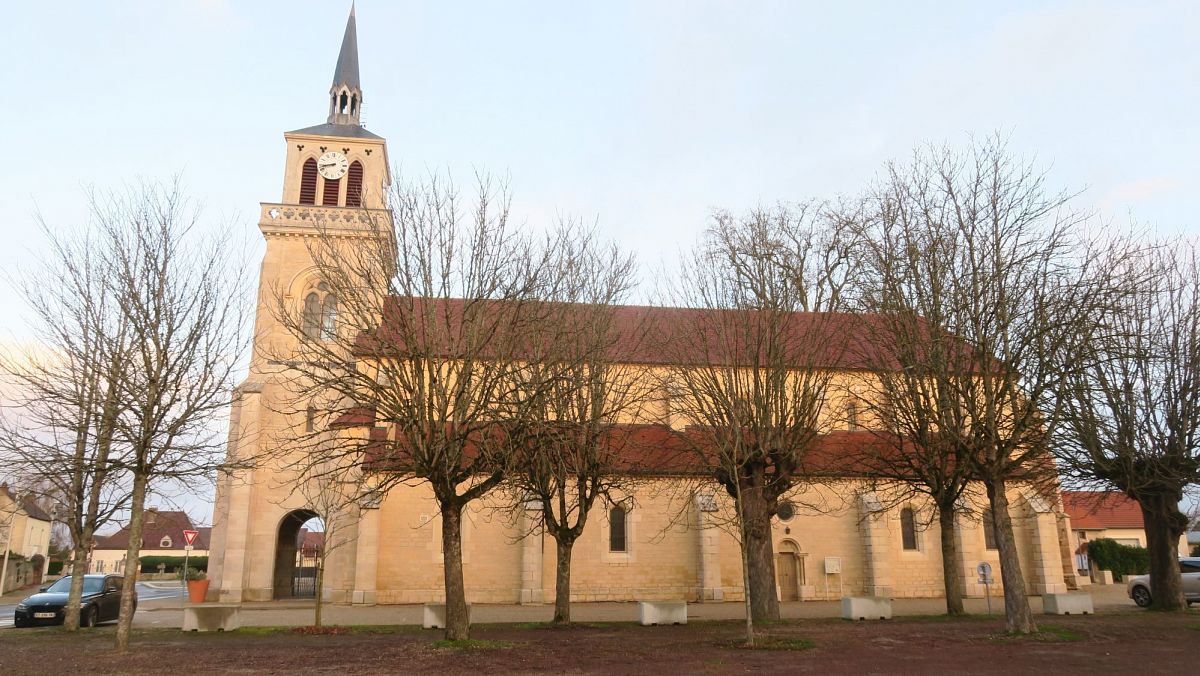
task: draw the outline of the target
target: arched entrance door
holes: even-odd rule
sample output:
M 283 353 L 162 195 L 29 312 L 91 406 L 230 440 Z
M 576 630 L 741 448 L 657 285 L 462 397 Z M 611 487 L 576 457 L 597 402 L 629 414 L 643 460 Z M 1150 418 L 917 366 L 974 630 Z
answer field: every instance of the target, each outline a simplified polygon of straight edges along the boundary
M 320 523 L 318 515 L 310 510 L 294 510 L 283 517 L 278 528 L 273 581 L 275 599 L 282 599 L 302 597 L 311 597 L 315 595 L 315 571 L 316 561 L 311 557 L 303 557 L 306 553 L 302 544 L 303 533 L 312 530 L 312 526 Z
M 800 601 L 800 588 L 804 583 L 802 561 L 798 545 L 794 541 L 786 540 L 780 543 L 779 551 L 776 557 L 776 569 L 781 601 Z

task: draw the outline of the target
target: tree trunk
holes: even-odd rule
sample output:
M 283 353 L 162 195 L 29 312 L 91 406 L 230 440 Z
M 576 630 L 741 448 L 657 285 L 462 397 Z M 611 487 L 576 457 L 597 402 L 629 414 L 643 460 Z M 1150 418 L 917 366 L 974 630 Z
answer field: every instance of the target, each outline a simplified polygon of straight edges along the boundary
M 322 608 L 323 594 L 322 590 L 325 552 L 323 550 L 321 554 L 317 559 L 317 568 L 314 581 L 315 587 L 315 593 L 314 626 L 318 627 L 322 626 Z M 328 538 L 325 545 L 328 546 Z M 327 530 L 326 535 L 329 535 Z
M 88 546 L 89 531 L 85 529 L 85 536 L 75 543 L 71 574 L 71 585 L 64 617 L 64 627 L 66 631 L 78 631 L 80 620 L 80 608 L 84 577 L 86 573 Z
M 134 612 L 133 599 L 140 570 L 139 559 L 143 527 L 143 522 L 147 477 L 139 474 L 134 476 L 133 488 L 130 507 L 129 541 L 124 566 L 124 584 L 121 596 L 116 639 L 116 648 L 119 653 L 127 652 L 129 645 L 132 621 Z
M 952 616 L 964 614 L 963 593 L 963 581 L 958 566 L 958 551 L 956 539 L 956 529 L 954 507 L 952 503 L 950 506 L 939 506 L 940 541 L 946 606 L 946 613 Z
M 573 542 L 564 538 L 557 541 L 556 572 L 556 594 L 553 624 L 567 624 L 571 622 L 570 613 L 571 563 L 573 547 Z
M 469 639 L 470 627 L 466 601 L 462 564 L 461 535 L 461 506 L 456 504 L 443 504 L 441 508 L 445 593 L 446 620 L 445 639 L 455 641 Z
M 770 517 L 765 504 L 755 500 L 748 500 L 743 513 L 746 523 L 745 532 L 749 590 L 752 618 L 756 622 L 781 619 L 776 583 Z M 743 496 L 748 497 L 753 491 L 744 491 Z
M 1169 611 L 1186 610 L 1187 606 L 1183 592 L 1181 573 L 1178 561 L 1178 542 L 1183 531 L 1173 524 L 1171 513 L 1178 512 L 1177 504 L 1165 496 L 1149 495 L 1139 500 L 1143 515 L 1149 556 L 1149 571 L 1152 602 L 1151 607 L 1158 610 Z M 1186 523 L 1186 519 L 1179 513 L 1179 521 Z
M 1004 593 L 1006 624 L 1006 630 L 1010 633 L 1026 634 L 1036 632 L 1038 627 L 1034 621 L 1020 564 L 1006 492 L 1006 482 L 1002 479 L 984 480 L 992 512 L 995 539 L 999 556 Z

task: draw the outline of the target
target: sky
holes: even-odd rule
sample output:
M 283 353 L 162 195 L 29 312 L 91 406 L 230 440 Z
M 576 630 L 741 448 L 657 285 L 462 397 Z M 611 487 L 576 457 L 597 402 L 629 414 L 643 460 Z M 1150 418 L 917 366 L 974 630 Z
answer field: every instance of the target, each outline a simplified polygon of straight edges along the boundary
M 871 184 L 889 159 L 903 159 L 923 143 L 962 145 L 998 131 L 1008 137 L 1010 150 L 1046 169 L 1050 187 L 1080 192 L 1075 204 L 1113 227 L 1137 226 L 1166 235 L 1200 233 L 1194 202 L 1200 182 L 1200 2 L 801 2 L 610 0 L 602 3 L 361 0 L 357 9 L 365 125 L 388 139 L 390 156 L 403 177 L 445 172 L 467 187 L 476 171 L 508 177 L 520 226 L 540 230 L 561 217 L 580 217 L 636 253 L 648 269 L 693 243 L 715 208 L 742 211 L 760 205 L 855 194 Z M 86 224 L 88 187 L 106 190 L 180 174 L 187 192 L 204 210 L 206 226 L 243 233 L 251 262 L 262 255 L 255 222 L 259 202 L 280 200 L 286 130 L 320 124 L 350 2 L 303 0 L 138 0 L 111 2 L 7 2 L 0 37 L 6 67 L 0 70 L 2 144 L 0 266 L 10 279 L 46 250 L 37 219 L 56 229 Z M 28 333 L 20 300 L 0 293 L 0 341 L 22 340 Z

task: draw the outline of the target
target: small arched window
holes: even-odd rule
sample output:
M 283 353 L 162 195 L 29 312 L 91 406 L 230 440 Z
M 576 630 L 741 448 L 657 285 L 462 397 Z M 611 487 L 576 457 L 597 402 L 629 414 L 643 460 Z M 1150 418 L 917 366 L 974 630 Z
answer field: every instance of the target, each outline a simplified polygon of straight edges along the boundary
M 299 202 L 302 205 L 315 205 L 318 177 L 317 161 L 313 158 L 309 158 L 304 163 L 302 169 Z
M 165 534 L 160 541 L 160 548 L 171 548 L 173 544 L 171 537 Z
M 344 115 L 347 111 L 348 103 L 348 98 L 347 93 L 343 90 L 340 96 L 340 113 Z
M 327 340 L 333 339 L 336 335 L 338 310 L 336 294 L 328 294 L 324 300 L 322 308 L 322 339 Z
M 315 424 L 316 410 L 314 406 L 310 404 L 306 409 L 305 428 L 305 433 L 312 433 L 315 429 Z
M 988 550 L 995 550 L 997 549 L 995 528 L 992 509 L 984 509 L 982 516 L 982 523 L 984 534 L 985 548 Z
M 914 551 L 918 549 L 915 519 L 915 515 L 912 508 L 906 507 L 901 510 L 900 515 L 902 542 L 903 549 L 907 551 Z
M 627 552 L 627 547 L 626 529 L 627 521 L 627 511 L 623 506 L 615 505 L 609 509 L 609 551 L 614 552 Z
M 853 400 L 847 403 L 846 412 L 847 430 L 854 431 L 859 429 L 859 407 L 857 401 Z
M 317 292 L 313 291 L 305 297 L 302 321 L 302 331 L 305 336 L 311 338 L 317 338 L 321 328 L 321 317 L 320 298 Z
M 362 207 L 363 165 L 357 160 L 350 164 L 347 175 L 347 186 L 346 207 Z

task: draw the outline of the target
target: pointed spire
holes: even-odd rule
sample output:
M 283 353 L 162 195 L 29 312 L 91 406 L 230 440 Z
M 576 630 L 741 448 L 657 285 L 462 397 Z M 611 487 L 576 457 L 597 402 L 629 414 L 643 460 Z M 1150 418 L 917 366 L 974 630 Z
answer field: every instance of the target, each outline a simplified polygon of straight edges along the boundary
M 328 122 L 332 124 L 348 124 L 359 125 L 362 101 L 363 100 L 359 72 L 355 8 L 353 4 L 348 18 L 342 43 L 336 65 L 330 92 L 331 97 L 330 110 Z

